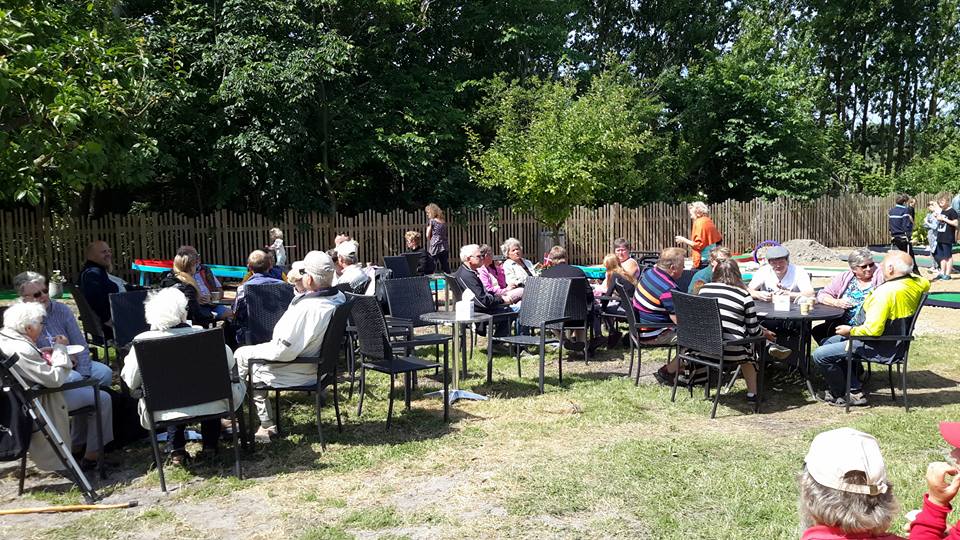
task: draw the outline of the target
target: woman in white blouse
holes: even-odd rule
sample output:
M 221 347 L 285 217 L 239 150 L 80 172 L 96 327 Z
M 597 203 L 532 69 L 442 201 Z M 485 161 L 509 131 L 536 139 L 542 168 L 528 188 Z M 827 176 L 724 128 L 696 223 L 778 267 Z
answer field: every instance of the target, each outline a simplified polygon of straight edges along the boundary
M 502 267 L 506 278 L 507 285 L 513 285 L 522 286 L 527 277 L 539 275 L 538 271 L 530 260 L 523 258 L 523 249 L 519 241 L 514 238 L 508 238 L 501 247 L 505 259 Z

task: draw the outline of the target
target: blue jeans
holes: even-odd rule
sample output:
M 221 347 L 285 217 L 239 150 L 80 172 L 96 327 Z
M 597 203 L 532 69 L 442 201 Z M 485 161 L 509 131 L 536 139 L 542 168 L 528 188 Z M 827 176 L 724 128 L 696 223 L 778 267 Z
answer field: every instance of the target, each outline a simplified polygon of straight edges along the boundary
M 834 335 L 824 341 L 818 348 L 814 350 L 812 356 L 813 362 L 817 364 L 826 381 L 830 393 L 835 397 L 845 396 L 846 388 L 846 351 L 848 343 L 847 338 L 838 335 Z M 854 361 L 853 366 L 853 372 L 851 376 L 851 392 L 858 392 L 862 389 L 859 377 L 862 367 L 859 361 Z M 870 350 L 858 341 L 853 351 L 856 356 L 871 357 Z

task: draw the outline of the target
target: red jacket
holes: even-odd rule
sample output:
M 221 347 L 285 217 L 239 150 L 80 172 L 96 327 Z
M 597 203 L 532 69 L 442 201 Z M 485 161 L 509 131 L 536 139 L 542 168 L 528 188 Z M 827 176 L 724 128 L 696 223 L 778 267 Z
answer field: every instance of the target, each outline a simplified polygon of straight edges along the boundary
M 949 505 L 945 507 L 930 502 L 925 494 L 921 511 L 917 516 L 911 527 L 909 537 L 910 540 L 939 540 L 943 539 L 952 540 L 960 540 L 960 531 L 957 527 L 953 527 L 946 535 L 946 519 L 952 509 Z
M 907 540 L 902 537 L 897 535 L 886 533 L 878 536 L 869 534 L 848 534 L 838 528 L 818 525 L 808 528 L 802 535 L 801 540 Z

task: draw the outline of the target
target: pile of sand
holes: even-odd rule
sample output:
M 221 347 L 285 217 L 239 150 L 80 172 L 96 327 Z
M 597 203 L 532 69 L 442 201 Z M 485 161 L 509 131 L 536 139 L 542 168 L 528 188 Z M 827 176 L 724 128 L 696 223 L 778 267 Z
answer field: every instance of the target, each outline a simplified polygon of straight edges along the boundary
M 811 239 L 793 239 L 781 244 L 789 250 L 791 262 L 802 264 L 805 263 L 833 263 L 841 261 L 834 251 Z

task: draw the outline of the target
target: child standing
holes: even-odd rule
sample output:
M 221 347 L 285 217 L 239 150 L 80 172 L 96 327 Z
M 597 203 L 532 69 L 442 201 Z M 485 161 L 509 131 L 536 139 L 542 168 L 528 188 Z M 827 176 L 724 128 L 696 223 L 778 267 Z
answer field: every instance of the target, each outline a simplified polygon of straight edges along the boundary
M 951 279 L 952 261 L 952 250 L 958 225 L 958 213 L 950 206 L 951 196 L 948 192 L 942 192 L 936 197 L 940 212 L 934 217 L 938 221 L 937 232 L 937 244 L 934 254 L 934 259 L 939 265 L 939 274 L 930 281 Z
M 913 258 L 911 239 L 914 227 L 914 219 L 912 209 L 909 204 L 910 196 L 906 194 L 900 194 L 896 196 L 895 205 L 888 211 L 889 230 L 891 238 L 891 244 L 893 248 L 905 252 Z M 914 263 L 914 271 L 919 272 L 915 262 Z
M 425 210 L 428 220 L 428 224 L 426 230 L 427 246 L 427 252 L 433 258 L 435 268 L 445 273 L 450 273 L 449 258 L 449 250 L 448 227 L 442 210 L 435 203 L 431 203 L 426 206 Z
M 275 265 L 282 270 L 286 269 L 287 256 L 285 246 L 284 248 L 283 233 L 279 228 L 271 228 L 269 234 L 271 245 L 267 248 L 274 253 Z

